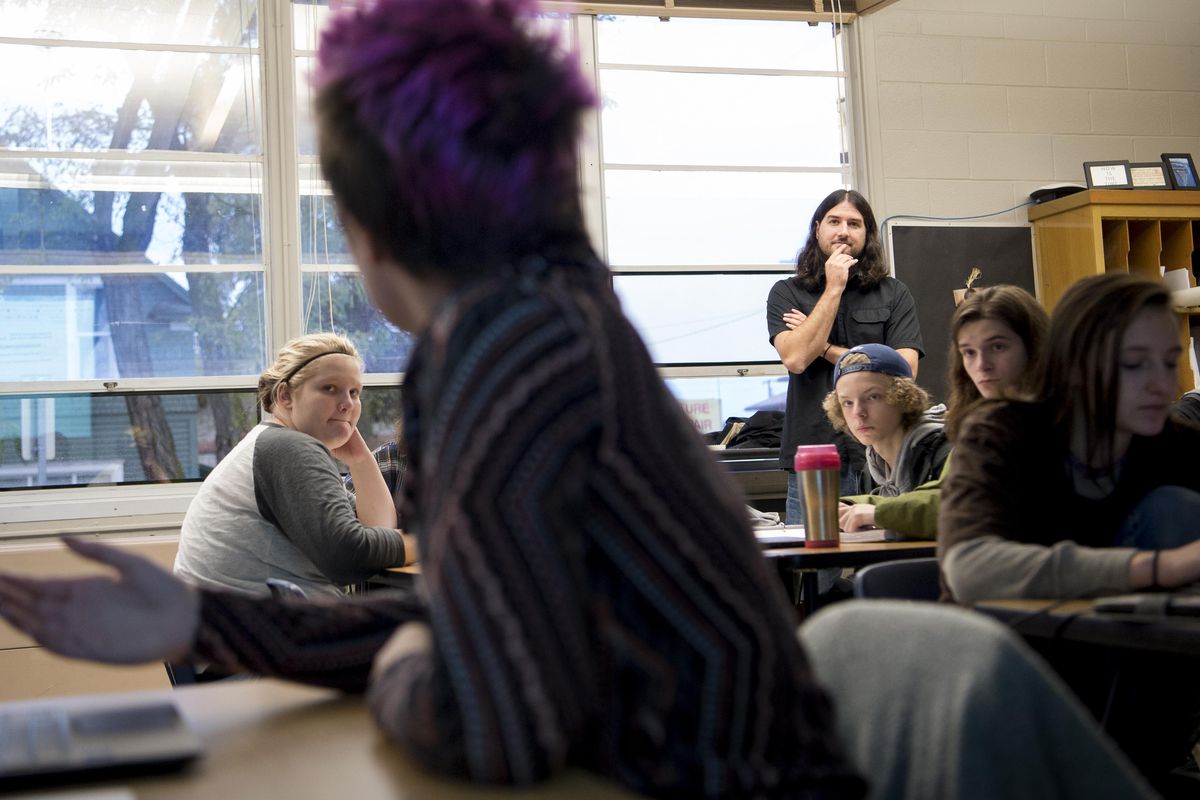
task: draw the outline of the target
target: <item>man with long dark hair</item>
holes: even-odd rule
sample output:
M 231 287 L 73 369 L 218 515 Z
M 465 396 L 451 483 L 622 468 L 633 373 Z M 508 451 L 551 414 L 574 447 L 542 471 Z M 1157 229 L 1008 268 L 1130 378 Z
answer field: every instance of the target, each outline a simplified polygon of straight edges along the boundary
M 796 445 L 836 442 L 842 459 L 842 491 L 847 495 L 858 492 L 857 476 L 864 464 L 863 449 L 849 435 L 835 432 L 821 409 L 821 403 L 832 387 L 833 366 L 847 349 L 860 344 L 883 343 L 897 350 L 909 362 L 915 379 L 918 359 L 923 354 L 922 340 L 913 300 L 905 284 L 891 277 L 883 254 L 874 213 L 864 196 L 855 190 L 835 190 L 819 204 L 811 219 L 808 239 L 797 259 L 795 276 L 775 283 L 767 300 L 767 320 L 770 339 L 790 375 L 780 458 L 781 468 L 792 472 Z M 804 522 L 803 502 L 794 471 L 789 480 L 786 519 L 790 525 Z

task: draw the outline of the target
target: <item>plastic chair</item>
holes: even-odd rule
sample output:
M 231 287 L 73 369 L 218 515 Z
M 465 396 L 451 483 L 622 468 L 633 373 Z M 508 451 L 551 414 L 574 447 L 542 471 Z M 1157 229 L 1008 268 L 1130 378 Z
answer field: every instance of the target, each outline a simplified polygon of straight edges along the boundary
M 244 673 L 226 673 L 214 670 L 197 669 L 195 664 L 187 662 L 176 662 L 164 661 L 163 663 L 172 687 L 225 680 L 232 678 L 244 679 L 251 676 Z M 307 595 L 303 588 L 293 582 L 281 579 L 270 578 L 265 581 L 274 599 L 306 599 Z
M 854 594 L 857 599 L 899 599 L 936 601 L 940 593 L 938 578 L 938 563 L 936 558 L 919 558 L 886 562 L 870 565 L 860 570 L 856 576 Z
M 195 668 L 191 663 L 185 662 L 178 662 L 164 661 L 163 663 L 169 680 L 172 687 L 177 687 L 183 685 L 189 685 L 197 683 L 197 676 Z
M 307 599 L 307 595 L 304 589 L 295 583 L 284 579 L 268 578 L 266 584 L 270 591 L 273 599 Z

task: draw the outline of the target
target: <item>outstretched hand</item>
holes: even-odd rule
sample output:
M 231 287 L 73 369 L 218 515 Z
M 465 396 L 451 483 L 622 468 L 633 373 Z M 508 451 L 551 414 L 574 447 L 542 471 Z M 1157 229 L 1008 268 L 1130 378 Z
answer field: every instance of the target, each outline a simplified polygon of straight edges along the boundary
M 0 572 L 0 617 L 53 652 L 70 657 L 113 663 L 138 663 L 183 657 L 190 650 L 198 624 L 199 599 L 193 590 L 146 559 L 109 546 L 78 539 L 64 539 L 66 546 L 81 556 L 115 568 L 117 575 L 38 579 Z

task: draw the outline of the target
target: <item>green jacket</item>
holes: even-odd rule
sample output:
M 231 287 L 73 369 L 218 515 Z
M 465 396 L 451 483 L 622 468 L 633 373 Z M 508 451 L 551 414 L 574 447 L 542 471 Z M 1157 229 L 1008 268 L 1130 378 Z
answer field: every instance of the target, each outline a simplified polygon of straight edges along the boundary
M 933 540 L 937 538 L 937 521 L 941 483 L 947 477 L 952 455 L 946 458 L 938 478 L 920 485 L 913 490 L 894 497 L 883 497 L 875 495 L 861 495 L 842 497 L 842 503 L 875 505 L 875 519 L 877 526 L 894 532 L 904 539 Z

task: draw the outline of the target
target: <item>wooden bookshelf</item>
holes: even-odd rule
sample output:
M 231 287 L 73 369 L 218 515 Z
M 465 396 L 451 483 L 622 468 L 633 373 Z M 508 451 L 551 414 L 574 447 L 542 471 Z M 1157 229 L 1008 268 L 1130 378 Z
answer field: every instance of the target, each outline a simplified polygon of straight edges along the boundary
M 1181 191 L 1092 189 L 1028 208 L 1028 218 L 1033 225 L 1037 263 L 1036 272 L 1037 298 L 1051 311 L 1067 288 L 1080 279 L 1110 271 L 1121 271 L 1161 280 L 1161 269 L 1186 269 L 1190 286 L 1196 286 L 1196 245 L 1200 240 L 1200 192 Z M 1179 393 L 1195 388 L 1190 365 L 1186 358 L 1180 360 Z M 1186 351 L 1192 349 L 1188 316 L 1180 320 L 1180 337 Z

